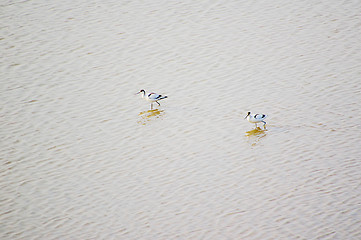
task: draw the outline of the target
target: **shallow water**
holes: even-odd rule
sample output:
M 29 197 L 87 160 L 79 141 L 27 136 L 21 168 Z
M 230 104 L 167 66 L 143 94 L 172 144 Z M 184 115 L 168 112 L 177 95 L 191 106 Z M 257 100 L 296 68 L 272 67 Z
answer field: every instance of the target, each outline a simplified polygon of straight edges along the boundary
M 0 222 L 0 239 L 361 239 L 361 170 L 359 141 L 361 137 L 361 89 L 360 85 L 361 69 L 361 8 L 358 1 L 341 2 L 337 1 L 320 2 L 256 1 L 245 3 L 237 1 L 210 1 L 177 3 L 150 1 L 116 1 L 104 3 L 93 1 L 69 1 L 53 2 L 37 0 L 20 2 L 2 1 L 0 8 L 1 113 Z M 151 111 L 148 103 L 135 94 L 141 89 L 167 95 L 167 99 L 160 101 L 161 106 Z M 248 111 L 268 114 L 266 129 L 249 124 L 244 118 Z

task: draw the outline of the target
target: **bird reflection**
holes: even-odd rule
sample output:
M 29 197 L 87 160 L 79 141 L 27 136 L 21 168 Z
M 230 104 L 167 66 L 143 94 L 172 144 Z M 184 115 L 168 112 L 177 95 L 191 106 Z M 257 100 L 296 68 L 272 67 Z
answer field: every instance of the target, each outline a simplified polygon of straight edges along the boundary
M 254 146 L 259 143 L 261 139 L 265 137 L 267 134 L 267 130 L 266 128 L 262 129 L 259 127 L 257 127 L 254 129 L 246 132 L 246 136 L 247 136 L 252 145 L 253 146 Z
M 164 110 L 163 110 L 153 109 L 155 110 L 150 110 L 141 112 L 140 111 L 139 116 L 141 116 L 141 120 L 137 122 L 143 125 L 147 125 L 146 124 L 154 119 L 162 117 L 164 114 Z

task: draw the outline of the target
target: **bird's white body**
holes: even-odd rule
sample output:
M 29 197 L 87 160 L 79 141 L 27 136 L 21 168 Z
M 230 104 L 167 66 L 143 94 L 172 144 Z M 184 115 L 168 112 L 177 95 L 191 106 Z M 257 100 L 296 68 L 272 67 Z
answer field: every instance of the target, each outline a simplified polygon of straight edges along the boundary
M 151 102 L 155 102 L 164 98 L 161 97 L 163 96 L 155 93 L 151 93 L 147 95 L 144 92 L 142 95 L 142 99 L 143 98 L 148 101 Z
M 160 106 L 159 102 L 157 101 L 167 98 L 167 96 L 163 96 L 159 94 L 153 93 L 151 93 L 147 95 L 145 91 L 143 90 L 142 90 L 137 93 L 142 93 L 142 98 L 143 98 L 149 102 L 151 103 L 151 110 L 153 107 L 153 103 L 155 102 Z
M 263 122 L 265 126 L 266 122 L 263 120 L 268 116 L 264 114 L 251 114 L 249 111 L 247 115 L 245 118 L 251 123 L 255 123 L 257 128 L 257 123 Z

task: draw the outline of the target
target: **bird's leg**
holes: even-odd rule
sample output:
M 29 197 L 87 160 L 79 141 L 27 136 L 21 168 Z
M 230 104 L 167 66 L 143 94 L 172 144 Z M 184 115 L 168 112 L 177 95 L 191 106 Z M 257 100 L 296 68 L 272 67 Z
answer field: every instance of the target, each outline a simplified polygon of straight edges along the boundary
M 151 111 L 153 108 L 153 103 L 151 103 Z
M 157 100 L 156 102 L 160 107 L 160 104 Z
M 265 121 L 261 121 L 264 123 L 263 127 L 264 125 L 264 129 L 266 129 L 265 124 L 266 126 L 266 122 Z
M 257 127 L 257 123 L 255 123 L 256 129 Z

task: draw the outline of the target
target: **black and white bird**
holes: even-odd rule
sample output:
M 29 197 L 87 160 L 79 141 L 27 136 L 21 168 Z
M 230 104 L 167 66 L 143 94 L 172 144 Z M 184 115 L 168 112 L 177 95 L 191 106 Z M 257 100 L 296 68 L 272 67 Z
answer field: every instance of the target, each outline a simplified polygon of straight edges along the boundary
M 167 96 L 163 96 L 155 93 L 151 93 L 147 95 L 146 94 L 145 90 L 141 89 L 143 90 L 141 90 L 136 94 L 142 93 L 142 98 L 143 98 L 149 102 L 151 103 L 151 111 L 153 108 L 153 103 L 156 102 L 160 107 L 160 103 L 157 101 L 167 98 Z
M 251 112 L 248 112 L 247 116 L 244 118 L 246 119 L 251 123 L 255 123 L 257 129 L 257 123 L 263 122 L 265 127 L 266 123 L 264 120 L 267 116 L 268 115 L 263 114 L 259 114 L 251 115 Z

